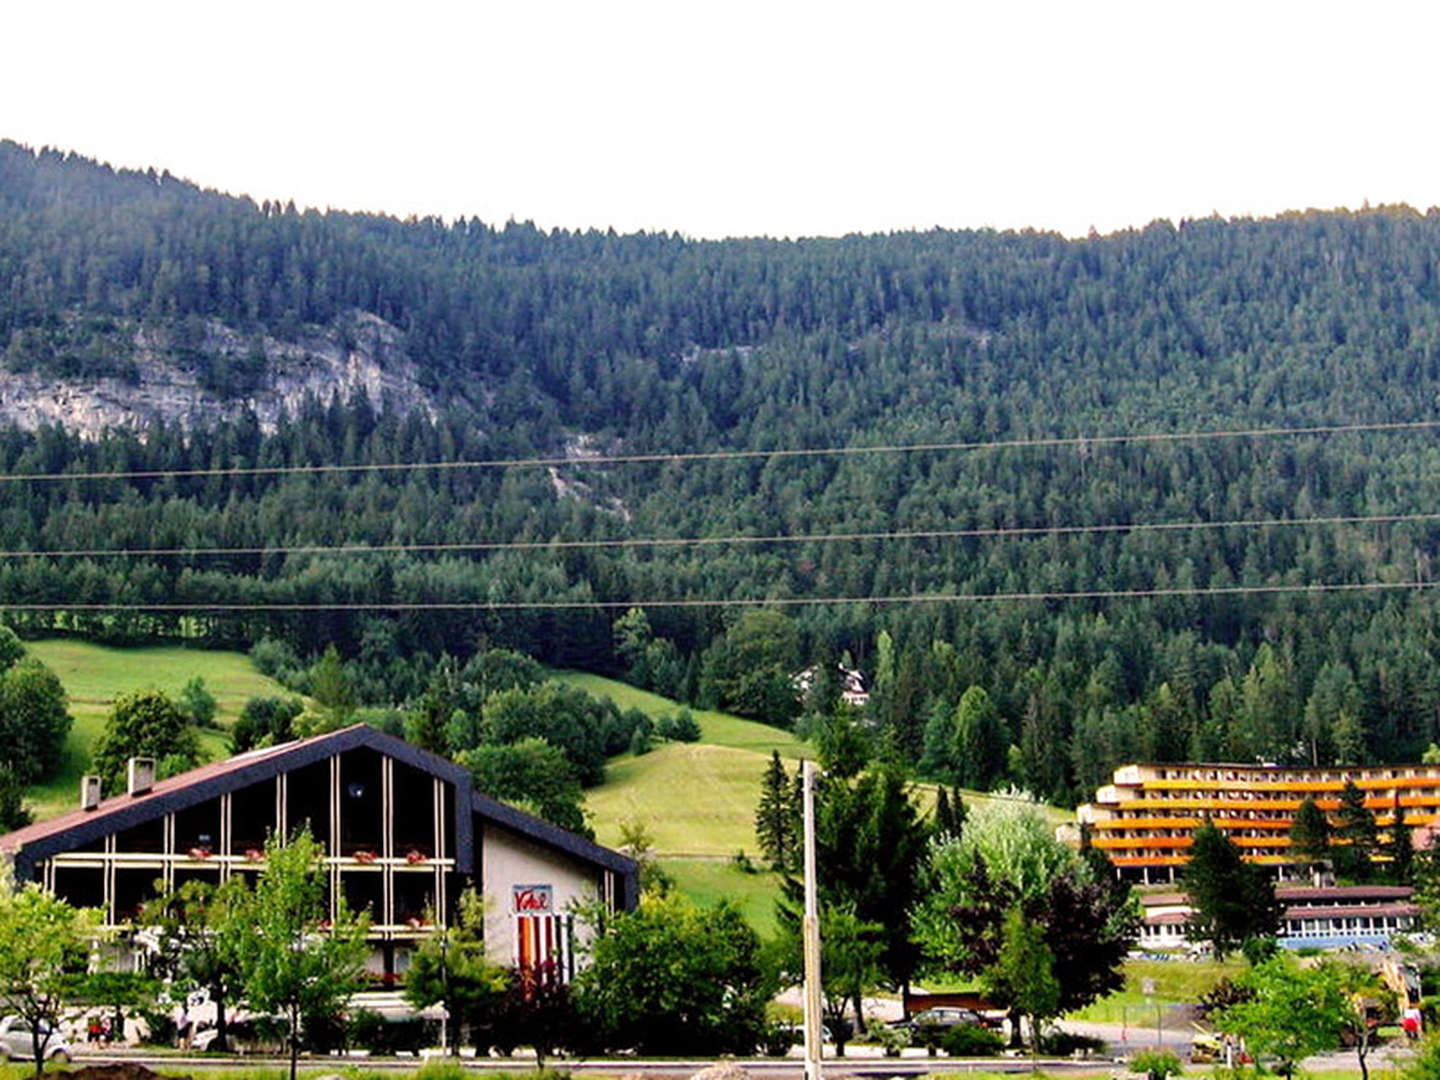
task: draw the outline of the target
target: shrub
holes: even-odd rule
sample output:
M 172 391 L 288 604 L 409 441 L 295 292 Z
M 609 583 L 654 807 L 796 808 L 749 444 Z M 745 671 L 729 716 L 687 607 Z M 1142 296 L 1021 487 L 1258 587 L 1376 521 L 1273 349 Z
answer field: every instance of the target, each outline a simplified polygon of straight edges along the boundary
M 995 1056 L 1004 1048 L 1005 1042 L 1002 1034 L 974 1024 L 958 1024 L 945 1031 L 940 1040 L 940 1045 L 948 1055 L 955 1057 Z
M 679 742 L 696 742 L 702 737 L 699 723 L 688 709 L 682 709 L 674 714 L 667 714 L 658 719 L 657 734 L 663 738 Z
M 1181 1075 L 1183 1071 L 1180 1060 L 1176 1054 L 1170 1051 L 1156 1050 L 1146 1050 L 1135 1054 L 1131 1059 L 1128 1066 L 1129 1072 L 1146 1075 L 1147 1080 L 1167 1080 L 1168 1077 Z
M 171 1012 L 163 1009 L 142 1009 L 138 1010 L 145 1022 L 149 1036 L 144 1040 L 149 1046 L 173 1046 L 178 1035 L 177 1025 Z
M 1234 1005 L 1253 1000 L 1255 995 L 1253 989 L 1239 984 L 1227 976 L 1199 997 L 1197 1004 L 1200 1015 L 1204 1017 Z
M 762 1049 L 766 1056 L 778 1058 L 785 1057 L 796 1041 L 796 1034 L 788 1024 L 773 1022 L 768 1025 L 763 1033 Z
M 909 1031 L 902 1027 L 893 1027 L 883 1024 L 877 1024 L 870 1027 L 870 1034 L 876 1044 L 880 1046 L 887 1057 L 898 1057 L 903 1049 L 910 1044 Z
M 385 1046 L 384 1031 L 387 1022 L 381 1014 L 373 1010 L 361 1008 L 353 1011 L 349 1014 L 347 1025 L 347 1040 L 350 1047 L 380 1052 Z
M 466 1080 L 466 1070 L 462 1065 L 451 1062 L 429 1061 L 416 1072 L 414 1080 Z
M 1043 1053 L 1053 1056 L 1069 1056 L 1078 1052 L 1093 1053 L 1103 1051 L 1105 1044 L 1101 1038 L 1058 1030 L 1046 1034 L 1042 1037 L 1040 1045 Z

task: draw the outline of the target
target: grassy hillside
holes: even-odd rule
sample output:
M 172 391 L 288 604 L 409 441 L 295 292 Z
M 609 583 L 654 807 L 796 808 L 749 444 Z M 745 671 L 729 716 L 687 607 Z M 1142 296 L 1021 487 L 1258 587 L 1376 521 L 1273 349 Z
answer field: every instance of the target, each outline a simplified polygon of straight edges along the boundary
M 692 710 L 702 728 L 701 742 L 690 744 L 662 743 L 641 758 L 626 754 L 611 760 L 606 769 L 606 783 L 588 792 L 586 808 L 593 816 L 598 840 L 609 845 L 618 842 L 621 822 L 637 820 L 647 824 L 657 852 L 668 858 L 729 857 L 742 850 L 755 854 L 754 816 L 762 775 L 773 750 L 792 762 L 805 754 L 808 746 L 789 732 L 716 711 Z M 653 717 L 673 712 L 683 707 L 673 701 L 617 681 L 582 672 L 556 672 L 556 678 L 613 701 L 622 708 L 637 708 Z
M 59 774 L 49 782 L 31 789 L 28 797 L 38 817 L 47 817 L 72 807 L 78 797 L 78 780 L 90 763 L 90 746 L 99 735 L 112 700 L 131 690 L 157 688 L 173 696 L 193 677 L 202 677 L 209 692 L 217 698 L 219 723 L 228 727 L 249 697 L 283 695 L 289 692 L 259 672 L 245 654 L 165 646 L 115 648 L 72 639 L 48 639 L 25 642 L 26 650 L 54 670 L 69 695 L 69 710 L 75 721 L 67 742 L 64 764 Z M 214 759 L 226 756 L 225 736 L 220 731 L 201 732 L 202 749 Z
M 735 749 L 757 752 L 768 758 L 773 750 L 778 750 L 782 757 L 796 759 L 807 755 L 808 745 L 787 731 L 718 711 L 690 709 L 702 728 L 702 742 Z M 623 709 L 636 708 L 653 717 L 675 712 L 684 707 L 679 703 L 619 681 L 580 671 L 556 671 L 552 677 L 600 697 L 608 697 Z

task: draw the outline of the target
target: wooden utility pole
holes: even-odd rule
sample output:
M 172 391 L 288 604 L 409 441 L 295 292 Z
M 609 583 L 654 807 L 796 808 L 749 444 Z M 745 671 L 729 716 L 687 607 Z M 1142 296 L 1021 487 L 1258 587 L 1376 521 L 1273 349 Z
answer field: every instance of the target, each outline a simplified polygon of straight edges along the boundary
M 815 765 L 811 760 L 802 762 L 804 881 L 804 913 L 802 927 L 804 950 L 804 994 L 805 1080 L 822 1080 L 821 1001 L 821 959 L 816 874 L 814 798 Z

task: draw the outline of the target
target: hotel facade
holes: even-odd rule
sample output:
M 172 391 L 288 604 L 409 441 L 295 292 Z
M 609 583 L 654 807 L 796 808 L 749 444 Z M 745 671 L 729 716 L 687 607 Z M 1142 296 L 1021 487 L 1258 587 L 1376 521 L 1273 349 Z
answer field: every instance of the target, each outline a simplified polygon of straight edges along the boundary
M 1334 820 L 1346 782 L 1353 782 L 1364 795 L 1366 807 L 1374 813 L 1383 838 L 1397 819 L 1416 831 L 1416 847 L 1424 847 L 1440 812 L 1440 765 L 1348 766 L 1289 768 L 1259 765 L 1168 763 L 1126 765 L 1115 770 L 1112 782 L 1097 790 L 1094 800 L 1077 808 L 1078 824 L 1088 830 L 1093 846 L 1108 855 L 1122 877 L 1142 885 L 1175 881 L 1187 860 L 1194 833 L 1207 819 L 1234 841 L 1247 861 L 1270 867 L 1281 880 L 1303 876 L 1300 862 L 1292 852 L 1289 832 L 1300 804 L 1309 797 Z

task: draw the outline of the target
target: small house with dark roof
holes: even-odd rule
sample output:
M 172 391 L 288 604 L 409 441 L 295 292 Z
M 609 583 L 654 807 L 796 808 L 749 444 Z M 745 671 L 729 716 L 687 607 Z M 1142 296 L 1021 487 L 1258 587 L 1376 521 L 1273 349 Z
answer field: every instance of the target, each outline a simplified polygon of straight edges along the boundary
M 0 853 L 12 862 L 17 881 L 34 881 L 73 904 L 99 908 L 109 928 L 129 928 L 144 903 L 156 895 L 157 882 L 167 889 L 194 880 L 216 883 L 238 876 L 253 881 L 261 873 L 266 837 L 306 826 L 324 848 L 332 912 L 342 896 L 350 910 L 370 915 L 371 975 L 387 982 L 404 971 L 416 942 L 453 918 L 460 893 L 471 885 L 490 900 L 485 936 L 496 961 L 525 967 L 552 961 L 560 972 L 573 971 L 573 905 L 598 901 L 612 910 L 632 908 L 637 900 L 637 865 L 632 859 L 475 791 L 470 773 L 456 764 L 363 724 L 241 755 L 154 782 L 152 762 L 132 759 L 127 792 L 101 801 L 94 778 L 85 778 L 78 810 L 0 836 Z

